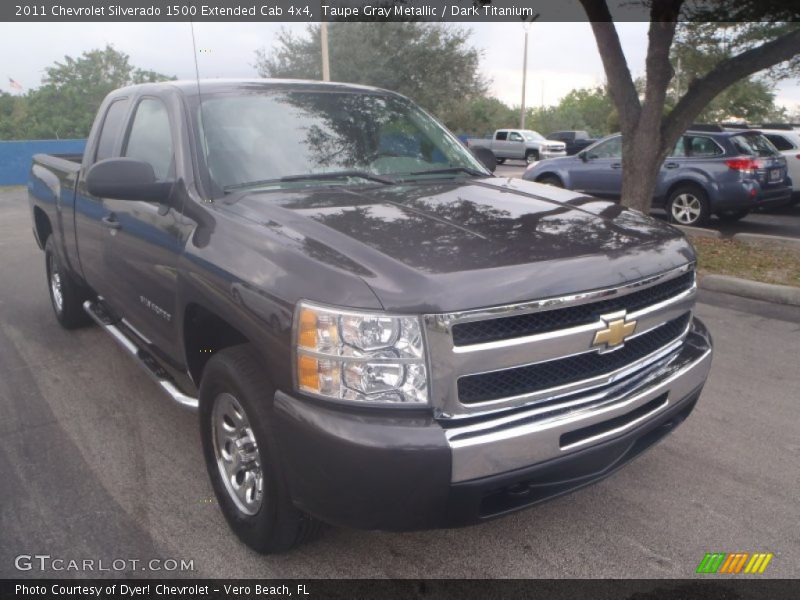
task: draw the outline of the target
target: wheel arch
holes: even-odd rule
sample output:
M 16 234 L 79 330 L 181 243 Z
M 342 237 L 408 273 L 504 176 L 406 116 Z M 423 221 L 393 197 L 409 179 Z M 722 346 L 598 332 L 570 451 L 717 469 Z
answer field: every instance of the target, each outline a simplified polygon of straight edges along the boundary
M 203 372 L 207 363 L 214 354 L 226 348 L 252 342 L 249 338 L 238 328 L 216 313 L 197 303 L 189 303 L 185 308 L 183 316 L 183 343 L 187 369 L 193 382 L 199 387 Z
M 550 177 L 558 179 L 561 183 L 563 187 L 567 188 L 567 182 L 562 174 L 556 171 L 548 170 L 536 175 L 534 182 L 540 182 L 544 179 Z
M 704 182 L 696 178 L 684 177 L 670 184 L 664 196 L 664 202 L 666 203 L 677 189 L 684 186 L 689 186 L 700 189 L 705 195 L 707 201 L 710 201 L 710 193 Z
M 42 250 L 44 249 L 47 239 L 53 233 L 52 225 L 49 217 L 43 209 L 38 206 L 33 206 L 34 230 L 37 243 Z

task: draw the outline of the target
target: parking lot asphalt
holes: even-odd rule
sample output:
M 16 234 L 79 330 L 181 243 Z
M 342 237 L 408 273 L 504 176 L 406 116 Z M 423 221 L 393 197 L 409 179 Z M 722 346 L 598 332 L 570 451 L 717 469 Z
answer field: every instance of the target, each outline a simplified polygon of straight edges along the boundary
M 202 459 L 196 416 L 172 404 L 126 355 L 99 329 L 92 327 L 71 333 L 59 328 L 52 314 L 45 282 L 43 255 L 33 241 L 24 188 L 0 191 L 0 577 L 58 576 L 65 573 L 15 570 L 15 557 L 25 554 L 46 554 L 68 560 L 192 559 L 194 571 L 182 574 L 205 577 L 657 577 L 692 577 L 705 552 L 771 552 L 775 555 L 763 577 L 800 577 L 800 369 L 800 310 L 703 292 L 697 312 L 715 336 L 716 352 L 710 379 L 694 413 L 673 434 L 612 477 L 590 487 L 513 515 L 470 528 L 397 534 L 329 528 L 321 539 L 282 556 L 256 556 L 232 536 L 215 504 Z M 162 576 L 166 573 L 135 570 L 130 576 Z M 73 573 L 69 576 L 104 576 L 109 572 Z
M 764 211 L 755 211 L 738 222 L 732 223 L 722 223 L 713 217 L 707 227 L 720 230 L 724 237 L 730 237 L 735 233 L 742 232 L 794 237 L 800 238 L 800 203 L 792 206 L 781 207 Z M 522 161 L 509 161 L 502 165 L 498 165 L 495 174 L 502 177 L 521 177 L 526 167 Z M 666 219 L 666 213 L 659 209 L 654 209 L 653 214 L 656 218 Z

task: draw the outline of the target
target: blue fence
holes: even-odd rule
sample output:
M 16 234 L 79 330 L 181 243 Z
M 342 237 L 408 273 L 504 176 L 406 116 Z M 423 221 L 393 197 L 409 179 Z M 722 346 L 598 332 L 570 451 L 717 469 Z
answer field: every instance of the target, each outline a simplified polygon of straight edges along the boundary
M 71 139 L 67 140 L 38 140 L 0 141 L 0 185 L 25 185 L 27 181 L 33 155 L 38 153 L 67 154 L 83 153 L 86 141 L 82 139 Z

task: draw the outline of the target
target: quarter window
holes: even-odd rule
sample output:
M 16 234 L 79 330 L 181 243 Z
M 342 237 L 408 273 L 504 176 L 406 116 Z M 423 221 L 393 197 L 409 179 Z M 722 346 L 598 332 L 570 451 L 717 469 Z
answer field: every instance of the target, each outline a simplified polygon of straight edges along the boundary
M 745 133 L 747 134 L 736 135 L 731 137 L 731 141 L 737 152 L 743 155 L 761 157 L 773 156 L 777 153 L 775 147 L 762 135 L 758 133 Z
M 775 146 L 777 150 L 781 151 L 785 151 L 794 149 L 795 147 L 788 139 L 783 136 L 775 134 L 765 134 L 765 137 Z
M 157 180 L 165 180 L 171 171 L 173 166 L 174 153 L 168 113 L 165 105 L 159 100 L 151 98 L 145 98 L 138 104 L 125 149 L 124 156 L 144 161 L 152 165 Z

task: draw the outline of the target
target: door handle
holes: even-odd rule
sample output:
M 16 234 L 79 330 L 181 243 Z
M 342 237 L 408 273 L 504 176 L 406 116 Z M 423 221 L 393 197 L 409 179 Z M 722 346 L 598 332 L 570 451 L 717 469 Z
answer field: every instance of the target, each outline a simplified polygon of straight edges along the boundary
M 121 226 L 120 222 L 117 220 L 116 215 L 112 214 L 106 216 L 101 219 L 105 226 L 111 229 L 119 229 Z
M 612 169 L 621 169 L 622 165 L 621 163 L 617 162 L 615 163 L 613 163 L 610 165 Z
M 673 162 L 667 162 L 669 163 L 665 163 L 664 167 L 668 169 L 674 169 L 679 167 L 680 166 L 679 163 Z

